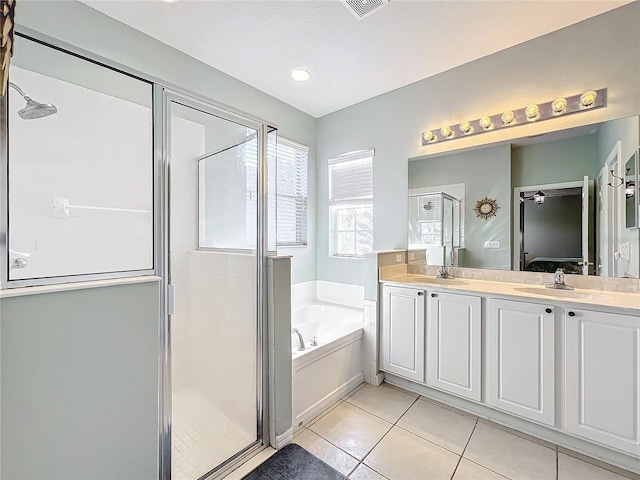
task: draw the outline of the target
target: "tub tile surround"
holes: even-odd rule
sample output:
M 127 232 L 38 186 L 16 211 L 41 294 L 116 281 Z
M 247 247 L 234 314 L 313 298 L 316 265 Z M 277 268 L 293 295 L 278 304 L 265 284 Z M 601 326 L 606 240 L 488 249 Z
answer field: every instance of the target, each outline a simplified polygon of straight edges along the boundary
M 535 441 L 525 436 L 516 434 L 487 420 L 480 420 L 475 416 L 401 388 L 384 383 L 380 386 L 362 385 L 328 408 L 295 435 L 294 441 L 354 480 L 417 479 L 487 480 L 512 479 L 543 480 L 610 480 L 639 479 L 637 475 L 586 457 L 546 442 Z

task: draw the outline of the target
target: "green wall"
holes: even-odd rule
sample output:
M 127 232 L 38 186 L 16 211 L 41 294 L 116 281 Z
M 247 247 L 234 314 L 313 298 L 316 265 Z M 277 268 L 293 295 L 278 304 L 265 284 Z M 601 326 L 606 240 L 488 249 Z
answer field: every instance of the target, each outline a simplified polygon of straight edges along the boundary
M 512 187 L 526 186 L 565 182 L 582 181 L 584 176 L 588 175 L 591 180 L 595 180 L 601 167 L 598 156 L 598 137 L 596 133 L 552 142 L 529 145 L 513 148 L 511 172 Z
M 12 297 L 0 299 L 0 343 L 2 432 L 0 445 L 2 456 L 0 478 L 33 480 L 40 479 L 157 479 L 159 282 L 154 282 Z
M 408 189 L 460 183 L 465 183 L 464 229 L 465 245 L 460 266 L 478 268 L 509 269 L 511 260 L 510 249 L 510 217 L 511 207 L 510 184 L 510 147 L 506 145 L 459 153 L 413 160 L 408 163 Z M 486 219 L 478 218 L 473 210 L 477 201 L 486 197 L 496 200 L 499 207 L 496 217 Z M 484 249 L 484 241 L 500 241 L 500 249 Z

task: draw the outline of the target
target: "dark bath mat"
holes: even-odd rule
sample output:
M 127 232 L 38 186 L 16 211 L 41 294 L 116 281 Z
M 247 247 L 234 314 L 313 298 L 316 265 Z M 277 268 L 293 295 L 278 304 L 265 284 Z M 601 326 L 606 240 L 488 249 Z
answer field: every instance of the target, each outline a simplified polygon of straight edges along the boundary
M 347 480 L 347 477 L 343 475 L 333 468 L 298 445 L 296 444 L 289 444 L 280 450 L 242 479 L 243 480 Z

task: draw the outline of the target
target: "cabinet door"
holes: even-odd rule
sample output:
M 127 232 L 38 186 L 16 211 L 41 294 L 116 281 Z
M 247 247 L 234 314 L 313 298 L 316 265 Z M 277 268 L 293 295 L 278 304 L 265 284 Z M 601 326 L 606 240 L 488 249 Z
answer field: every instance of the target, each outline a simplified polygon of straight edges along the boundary
M 487 381 L 486 398 L 487 404 L 505 411 L 548 425 L 555 425 L 554 358 L 554 315 L 552 307 L 530 303 L 490 299 L 487 301 L 486 356 Z
M 477 401 L 481 401 L 481 298 L 467 295 L 434 292 L 429 295 L 427 302 L 427 385 Z
M 424 384 L 424 316 L 425 310 L 424 291 L 420 290 L 384 285 L 383 290 L 383 309 L 381 346 L 382 370 L 391 373 L 419 382 Z
M 640 456 L 640 317 L 635 317 L 567 308 L 565 315 L 565 430 L 580 436 Z

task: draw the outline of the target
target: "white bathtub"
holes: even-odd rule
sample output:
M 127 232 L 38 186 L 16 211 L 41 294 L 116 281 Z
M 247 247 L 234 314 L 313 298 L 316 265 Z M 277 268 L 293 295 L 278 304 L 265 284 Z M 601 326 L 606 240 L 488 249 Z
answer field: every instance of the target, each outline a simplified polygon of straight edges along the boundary
M 293 430 L 295 431 L 354 388 L 364 381 L 362 350 L 362 345 L 364 314 L 363 309 L 320 301 L 315 301 L 292 312 L 292 328 L 297 328 L 303 336 L 306 346 L 305 350 L 300 353 L 297 349 L 297 336 L 292 333 L 292 356 Z M 317 336 L 318 346 L 309 346 L 312 336 Z
M 305 351 L 299 352 L 297 346 L 297 335 L 292 334 L 292 351 L 294 359 L 317 349 L 349 334 L 362 329 L 363 325 L 363 309 L 339 305 L 321 301 L 317 301 L 292 312 L 292 328 L 296 328 L 301 334 L 306 344 Z M 313 346 L 309 345 L 314 335 L 319 345 Z

